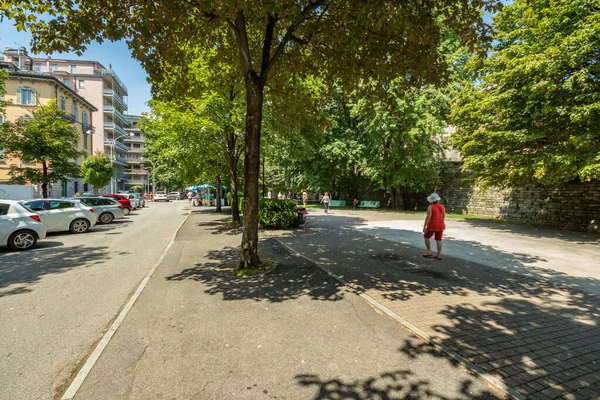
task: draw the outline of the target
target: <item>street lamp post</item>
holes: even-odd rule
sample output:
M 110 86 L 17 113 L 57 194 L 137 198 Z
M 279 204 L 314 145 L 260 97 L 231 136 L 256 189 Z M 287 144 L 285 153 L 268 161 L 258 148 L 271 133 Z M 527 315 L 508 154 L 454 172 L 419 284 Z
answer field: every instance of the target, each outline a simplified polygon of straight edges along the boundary
M 146 160 L 150 162 L 152 166 L 152 200 L 154 200 L 156 191 L 156 181 L 155 176 L 156 166 L 156 162 L 152 160 L 146 159 L 143 158 L 145 157 L 141 157 L 141 161 Z M 148 174 L 148 176 L 148 181 L 150 178 Z

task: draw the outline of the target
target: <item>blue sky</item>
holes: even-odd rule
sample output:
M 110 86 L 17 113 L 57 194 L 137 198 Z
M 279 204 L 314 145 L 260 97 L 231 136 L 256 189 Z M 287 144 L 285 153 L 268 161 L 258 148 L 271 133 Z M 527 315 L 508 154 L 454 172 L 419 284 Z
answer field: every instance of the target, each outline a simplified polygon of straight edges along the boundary
M 92 60 L 99 62 L 108 68 L 110 63 L 117 74 L 128 88 L 128 114 L 138 115 L 150 109 L 145 103 L 151 98 L 150 93 L 150 86 L 146 81 L 147 74 L 142 68 L 137 60 L 133 59 L 129 50 L 125 42 L 106 42 L 100 45 L 94 42 L 89 47 L 82 57 L 80 57 L 73 53 L 56 53 L 50 56 L 57 58 L 79 59 Z M 10 20 L 4 19 L 0 25 L 0 51 L 7 47 L 16 48 L 17 45 L 26 47 L 30 55 L 36 57 L 45 57 L 45 54 L 38 55 L 34 55 L 29 52 L 31 36 L 28 32 L 18 32 Z

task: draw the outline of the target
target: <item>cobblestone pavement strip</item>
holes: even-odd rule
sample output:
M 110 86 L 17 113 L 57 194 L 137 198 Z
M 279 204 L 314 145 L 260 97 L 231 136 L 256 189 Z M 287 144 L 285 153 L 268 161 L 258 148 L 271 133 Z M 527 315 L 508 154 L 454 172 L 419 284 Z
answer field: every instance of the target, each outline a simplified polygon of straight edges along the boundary
M 426 333 L 430 339 L 449 348 L 528 398 L 596 399 L 600 395 L 600 296 L 559 285 L 488 267 L 448 256 L 441 261 L 423 258 L 421 249 L 361 234 L 353 227 L 361 222 L 359 218 L 311 215 L 304 229 L 292 232 L 274 232 L 283 242 L 320 263 L 325 267 Z M 425 345 L 407 345 L 400 351 L 415 356 L 425 351 Z

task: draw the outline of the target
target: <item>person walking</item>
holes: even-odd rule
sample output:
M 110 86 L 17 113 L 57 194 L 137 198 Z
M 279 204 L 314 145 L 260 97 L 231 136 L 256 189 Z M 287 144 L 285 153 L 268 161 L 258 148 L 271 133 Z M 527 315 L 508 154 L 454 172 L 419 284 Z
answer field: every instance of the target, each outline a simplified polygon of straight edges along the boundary
M 427 197 L 427 199 L 430 204 L 428 207 L 426 216 L 423 227 L 424 239 L 427 251 L 423 256 L 426 257 L 432 257 L 430 238 L 435 235 L 435 239 L 437 248 L 437 253 L 434 258 L 441 261 L 442 243 L 442 236 L 445 229 L 445 209 L 443 205 L 439 203 L 442 200 L 436 192 Z
M 328 211 L 328 208 L 330 200 L 328 192 L 325 192 L 324 195 L 321 200 L 321 204 L 322 202 L 324 206 L 324 211 L 327 215 Z
M 190 206 L 192 206 L 193 193 L 190 190 L 187 194 L 188 201 Z
M 302 196 L 303 206 L 305 209 L 307 205 L 308 195 L 305 189 L 302 190 Z

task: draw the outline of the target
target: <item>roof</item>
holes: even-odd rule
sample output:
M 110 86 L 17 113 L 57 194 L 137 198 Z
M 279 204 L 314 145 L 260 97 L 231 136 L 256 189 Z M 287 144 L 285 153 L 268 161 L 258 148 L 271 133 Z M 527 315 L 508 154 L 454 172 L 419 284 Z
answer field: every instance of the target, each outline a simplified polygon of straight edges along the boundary
M 84 103 L 96 112 L 99 109 L 97 108 L 83 97 L 55 77 L 48 73 L 43 72 L 29 71 L 19 70 L 17 71 L 10 71 L 8 76 L 17 77 L 22 77 L 40 79 L 53 81 L 64 89 L 69 92 L 80 101 Z

